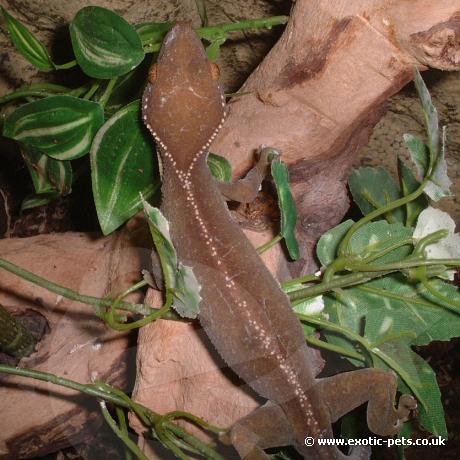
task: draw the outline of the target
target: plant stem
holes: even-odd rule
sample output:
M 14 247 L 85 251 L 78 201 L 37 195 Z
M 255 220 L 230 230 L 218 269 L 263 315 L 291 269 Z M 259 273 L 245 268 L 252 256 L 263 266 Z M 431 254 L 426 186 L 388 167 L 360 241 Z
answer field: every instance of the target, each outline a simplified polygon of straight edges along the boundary
M 96 307 L 96 314 L 101 315 L 103 307 L 110 307 L 114 300 L 103 298 L 103 299 L 91 296 L 79 294 L 79 293 L 70 289 L 61 286 L 46 279 L 32 273 L 11 263 L 4 259 L 0 258 L 0 267 L 22 278 L 48 290 L 69 299 L 92 305 Z M 159 311 L 146 306 L 143 304 L 135 304 L 124 302 L 119 302 L 117 308 L 139 314 L 146 315 Z
M 316 282 L 321 281 L 321 275 L 311 274 L 289 280 L 282 283 L 281 282 L 281 287 L 284 289 L 300 284 L 312 282 Z
M 366 360 L 364 356 L 360 353 L 351 351 L 344 348 L 319 339 L 312 335 L 306 337 L 307 342 L 312 345 L 317 347 L 337 353 L 341 355 L 345 356 L 365 362 Z
M 108 411 L 105 400 L 100 402 L 101 411 L 103 415 L 105 420 L 109 426 L 115 434 L 125 445 L 129 449 L 135 454 L 138 459 L 143 460 L 148 460 L 148 458 L 141 450 L 136 443 L 131 440 L 128 433 L 119 427 Z
M 99 99 L 99 104 L 104 108 L 108 101 L 115 85 L 118 79 L 118 77 L 113 77 L 115 78 L 110 79 L 106 86 L 106 87 L 103 94 L 102 95 Z
M 319 296 L 318 295 L 326 293 L 335 289 L 342 288 L 364 283 L 372 279 L 384 276 L 398 270 L 390 270 L 392 271 L 370 272 L 361 272 L 344 275 L 334 278 L 327 282 L 323 282 L 317 285 L 306 287 L 306 288 L 291 292 L 287 294 L 294 306 L 308 298 Z
M 272 28 L 273 26 L 286 24 L 289 18 L 288 16 L 274 16 L 272 17 L 240 21 L 235 23 L 228 23 L 207 27 L 198 28 L 197 32 L 200 37 L 209 40 L 209 37 L 213 37 L 216 33 L 218 34 L 240 30 L 264 28 Z
M 422 182 L 418 188 L 413 192 L 382 207 L 371 212 L 352 225 L 342 240 L 340 244 L 337 252 L 339 256 L 344 256 L 348 253 L 350 240 L 355 232 L 364 225 L 380 215 L 385 214 L 392 210 L 404 205 L 409 202 L 414 200 L 420 196 L 429 180 L 427 177 Z
M 64 86 L 44 83 L 45 84 L 36 84 L 21 88 L 2 97 L 0 97 L 0 105 L 6 104 L 15 100 L 23 98 L 32 97 L 47 97 L 59 94 L 67 93 L 73 90 L 69 88 Z
M 372 265 L 363 263 L 352 263 L 345 268 L 350 271 L 365 271 L 369 272 L 384 271 L 391 271 L 407 269 L 422 266 L 444 265 L 447 266 L 460 266 L 460 259 L 415 259 L 407 258 L 409 259 L 393 263 Z
M 261 254 L 275 245 L 280 241 L 281 241 L 283 237 L 280 234 L 276 236 L 271 240 L 257 248 L 256 250 L 258 254 Z
M 63 70 L 75 67 L 77 64 L 76 60 L 73 60 L 63 64 L 54 64 L 54 67 L 59 70 Z

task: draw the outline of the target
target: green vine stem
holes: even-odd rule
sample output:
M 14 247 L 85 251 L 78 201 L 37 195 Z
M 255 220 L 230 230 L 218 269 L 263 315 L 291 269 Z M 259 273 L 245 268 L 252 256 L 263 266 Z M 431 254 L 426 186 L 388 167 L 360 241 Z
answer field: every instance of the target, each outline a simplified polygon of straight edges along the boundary
M 304 301 L 309 298 L 315 297 L 333 290 L 346 287 L 350 287 L 355 285 L 364 283 L 372 279 L 384 276 L 398 270 L 391 270 L 393 271 L 371 272 L 362 272 L 354 273 L 337 277 L 328 282 L 323 282 L 319 284 L 290 292 L 287 294 L 294 306 Z
M 40 84 L 34 84 L 26 86 L 8 94 L 4 96 L 0 97 L 0 105 L 6 104 L 14 101 L 18 99 L 29 97 L 44 97 L 53 96 L 57 94 L 63 94 L 68 93 L 72 91 L 72 89 L 64 86 L 48 83 L 44 83 Z
M 118 80 L 118 77 L 113 77 L 115 78 L 110 79 L 105 88 L 104 92 L 98 101 L 100 105 L 104 108 L 108 101 Z
M 301 284 L 313 282 L 320 282 L 321 280 L 321 275 L 311 274 L 289 280 L 282 283 L 280 284 L 284 291 L 294 286 Z
M 73 60 L 66 63 L 60 64 L 55 64 L 54 62 L 54 67 L 58 70 L 64 70 L 72 68 L 76 66 L 77 64 L 76 60 Z
M 366 360 L 364 356 L 361 353 L 352 351 L 317 338 L 313 335 L 308 335 L 310 336 L 306 336 L 306 340 L 309 344 L 341 355 L 341 356 L 345 356 L 365 362 Z
M 107 408 L 105 401 L 100 401 L 99 403 L 103 417 L 109 426 L 115 434 L 125 445 L 131 452 L 135 454 L 138 459 L 143 460 L 148 460 L 148 458 L 142 451 L 135 442 L 130 439 L 127 430 L 120 428 L 110 414 Z
M 61 286 L 46 279 L 32 273 L 0 257 L 0 267 L 22 278 L 48 290 L 56 294 L 61 295 L 66 298 L 88 304 L 94 306 L 98 316 L 101 316 L 105 307 L 111 307 L 113 303 L 113 299 L 103 298 L 99 298 L 91 296 L 79 294 L 79 293 L 70 289 Z M 152 313 L 152 309 L 155 314 L 158 310 L 153 309 L 143 304 L 134 304 L 120 301 L 117 306 L 117 308 L 123 310 L 144 315 L 148 315 Z
M 442 229 L 425 236 L 419 240 L 416 244 L 414 248 L 413 255 L 418 256 L 423 256 L 425 252 L 427 246 L 435 243 L 444 238 L 448 236 L 449 233 L 448 230 Z
M 431 169 L 430 171 L 417 189 L 413 192 L 401 198 L 391 202 L 384 206 L 371 212 L 352 225 L 342 240 L 340 244 L 337 252 L 339 256 L 346 256 L 349 252 L 349 244 L 352 237 L 357 230 L 367 223 L 379 216 L 387 213 L 416 199 L 422 194 L 425 187 L 428 182 L 431 175 Z
M 198 28 L 196 31 L 201 38 L 211 42 L 223 37 L 226 33 L 240 30 L 266 28 L 270 29 L 274 26 L 286 24 L 289 18 L 288 16 L 273 16 L 273 17 L 239 21 L 240 22 L 219 24 L 214 26 L 204 27 Z M 160 42 L 156 41 L 152 43 L 147 43 L 144 49 L 146 53 L 158 52 L 161 47 L 162 37 Z
M 410 376 L 402 367 L 389 356 L 374 344 L 370 343 L 366 338 L 343 327 L 333 323 L 306 315 L 300 314 L 296 314 L 301 320 L 306 322 L 334 332 L 337 332 L 346 337 L 359 344 L 369 353 L 372 358 L 374 354 L 387 364 L 390 368 L 394 369 L 397 373 L 413 392 L 416 398 L 424 404 L 424 400 L 421 396 L 417 388 L 412 385 Z
M 142 422 L 147 426 L 153 425 L 164 417 L 137 403 L 130 398 L 120 390 L 113 387 L 107 384 L 99 382 L 92 384 L 83 384 L 48 373 L 29 369 L 21 368 L 0 364 L 0 373 L 11 374 L 47 382 L 75 390 L 88 395 L 105 401 L 110 402 L 119 407 L 134 411 L 139 417 Z M 169 420 L 163 423 L 164 429 L 186 442 L 191 448 L 203 453 L 209 460 L 225 460 L 223 457 L 209 446 Z M 182 454 L 182 458 L 189 458 Z M 115 422 L 116 429 L 119 429 Z
M 258 254 L 261 254 L 277 244 L 277 243 L 283 239 L 283 236 L 280 234 L 276 236 L 271 240 L 257 248 L 256 250 Z

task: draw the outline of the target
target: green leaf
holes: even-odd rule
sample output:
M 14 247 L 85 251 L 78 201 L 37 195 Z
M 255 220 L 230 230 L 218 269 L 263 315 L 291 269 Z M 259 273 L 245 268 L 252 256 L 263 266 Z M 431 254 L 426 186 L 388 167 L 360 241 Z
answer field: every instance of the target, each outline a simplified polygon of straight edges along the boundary
M 145 58 L 141 40 L 135 29 L 124 19 L 110 10 L 94 6 L 90 6 L 80 9 L 70 25 L 71 41 L 78 64 L 87 75 L 96 78 L 107 79 L 127 73 L 139 64 Z
M 428 147 L 420 138 L 411 134 L 404 134 L 403 138 L 409 150 L 410 156 L 416 167 L 418 175 L 423 179 L 427 174 L 429 169 L 430 163 L 430 155 Z
M 295 234 L 295 228 L 297 220 L 297 212 L 295 202 L 290 191 L 289 184 L 289 176 L 287 166 L 277 157 L 271 161 L 271 173 L 274 180 L 278 196 L 279 207 L 281 214 L 281 228 L 280 232 L 285 240 L 290 256 L 293 260 L 297 260 L 300 255 L 298 244 Z
M 50 181 L 54 186 L 59 193 L 64 196 L 70 194 L 72 189 L 72 169 L 70 161 L 62 161 L 50 159 L 50 161 L 47 166 L 47 173 Z
M 22 155 L 30 173 L 36 194 L 42 194 L 48 192 L 54 191 L 54 186 L 50 181 L 47 173 L 48 167 L 48 163 L 52 161 L 56 161 L 34 148 L 24 146 L 21 151 Z
M 384 206 L 390 202 L 400 198 L 400 191 L 397 184 L 389 172 L 384 167 L 362 167 L 364 168 L 354 169 L 348 179 L 348 184 L 354 200 L 359 207 L 364 216 L 378 208 Z M 389 223 L 400 222 L 404 222 L 404 212 L 402 208 L 398 208 L 385 215 Z
M 1 9 L 5 19 L 7 29 L 13 43 L 17 49 L 29 62 L 42 71 L 49 71 L 54 69 L 54 65 L 45 47 L 22 23 L 13 17 L 3 8 Z
M 157 171 L 157 161 L 154 144 L 141 122 L 140 115 L 140 101 L 134 101 L 112 116 L 99 131 L 95 138 L 90 152 L 93 193 L 97 212 L 102 231 L 106 235 L 112 232 L 142 208 L 140 193 L 146 198 L 150 197 L 159 187 L 159 179 Z
M 399 175 L 403 196 L 407 196 L 419 188 L 420 184 L 416 179 L 410 168 L 405 163 L 402 158 L 398 157 L 398 163 Z M 424 195 L 421 195 L 417 198 L 409 202 L 405 205 L 406 209 L 406 217 L 405 224 L 408 226 L 414 226 L 420 213 L 428 206 L 428 201 Z
M 415 85 L 418 92 L 425 118 L 426 126 L 428 137 L 428 146 L 425 146 L 423 142 L 414 136 L 407 134 L 403 136 L 409 149 L 412 158 L 421 174 L 424 178 L 429 180 L 424 189 L 424 193 L 429 196 L 432 200 L 437 201 L 443 197 L 451 195 L 450 190 L 451 182 L 447 174 L 447 164 L 445 158 L 445 140 L 446 132 L 443 128 L 442 144 L 440 149 L 438 118 L 437 111 L 433 104 L 428 90 L 421 77 L 420 73 L 416 69 L 415 78 Z
M 411 350 L 412 345 L 425 345 L 434 340 L 449 340 L 460 335 L 460 318 L 458 313 L 448 308 L 420 284 L 412 284 L 401 274 L 391 274 L 364 284 L 341 290 L 324 296 L 325 304 L 325 314 L 328 320 L 354 333 L 362 336 L 370 344 L 368 349 L 372 356 L 373 364 L 379 367 L 389 367 L 397 373 L 420 401 L 425 415 L 422 419 L 425 427 L 436 434 L 445 435 L 445 427 L 439 393 L 434 375 L 428 365 Z M 399 224 L 388 224 L 385 220 L 370 223 L 358 229 L 350 242 L 352 253 L 363 258 L 410 238 L 412 229 Z M 396 262 L 405 258 L 411 251 L 411 245 L 403 245 L 390 251 L 372 262 L 374 264 Z M 460 296 L 455 287 L 440 280 L 429 281 L 441 295 L 456 302 L 460 301 Z M 345 337 L 329 332 L 325 332 L 328 341 L 349 351 L 356 351 L 355 344 Z M 329 238 L 336 247 L 337 235 Z M 332 259 L 333 254 L 326 254 L 326 262 Z M 345 227 L 334 233 L 344 233 Z M 360 364 L 357 360 L 349 359 L 356 364 Z
M 231 165 L 227 159 L 219 155 L 214 154 L 210 152 L 207 159 L 208 166 L 213 176 L 220 181 L 225 182 L 231 182 L 232 178 L 232 169 Z
M 325 233 L 319 239 L 316 250 L 317 256 L 323 266 L 326 267 L 330 265 L 337 256 L 337 251 L 341 241 L 351 227 L 354 223 L 354 220 L 348 219 Z
M 6 118 L 3 133 L 6 137 L 12 138 L 25 144 L 36 148 L 53 158 L 59 160 L 70 160 L 83 156 L 89 151 L 93 138 L 103 122 L 103 113 L 99 104 L 65 95 L 59 95 L 50 97 L 21 106 Z
M 141 40 L 143 46 L 147 45 L 151 46 L 156 44 L 161 45 L 166 34 L 172 27 L 173 24 L 169 22 L 158 23 L 150 22 L 146 22 L 148 23 L 136 24 L 135 28 Z
M 23 212 L 23 211 L 48 204 L 53 201 L 60 197 L 59 192 L 48 192 L 41 194 L 35 194 L 27 196 L 22 202 L 20 211 Z
M 22 154 L 31 175 L 36 194 L 41 194 L 53 191 L 57 191 L 62 195 L 66 195 L 71 192 L 72 180 L 72 169 L 70 161 L 61 161 L 53 159 L 34 148 L 25 146 L 22 150 Z
M 160 210 L 151 206 L 143 200 L 144 210 L 148 220 L 153 240 L 160 259 L 165 281 L 165 288 L 173 290 L 174 301 L 173 306 L 180 316 L 188 318 L 196 318 L 199 312 L 199 305 L 201 300 L 200 293 L 201 288 L 191 268 L 184 265 L 178 261 L 176 251 L 171 240 L 169 229 L 169 223 L 162 214 Z

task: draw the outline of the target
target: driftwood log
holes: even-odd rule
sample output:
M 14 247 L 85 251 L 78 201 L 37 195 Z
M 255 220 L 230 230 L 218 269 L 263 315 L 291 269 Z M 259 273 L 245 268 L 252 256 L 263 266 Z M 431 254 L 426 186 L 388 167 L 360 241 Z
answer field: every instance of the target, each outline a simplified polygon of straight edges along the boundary
M 19 366 L 47 372 L 82 383 L 88 383 L 100 380 L 129 390 L 129 363 L 134 361 L 129 334 L 116 332 L 107 327 L 95 316 L 93 307 L 69 300 L 34 285 L 2 270 L 0 278 L 0 303 L 14 314 L 33 311 L 46 319 L 48 330 L 38 345 L 36 352 L 29 357 L 21 360 Z M 103 239 L 97 235 L 70 233 L 0 240 L 0 257 L 63 286 L 91 296 L 102 297 L 111 292 L 118 293 L 139 279 L 139 272 L 150 252 L 131 232 L 126 231 Z M 97 402 L 72 390 L 38 381 L 0 374 L 0 459 L 28 458 L 54 451 L 85 440 L 94 435 L 94 428 L 101 423 Z
M 381 114 L 381 103 L 412 79 L 414 66 L 452 70 L 460 68 L 460 9 L 456 0 L 372 1 L 321 0 L 317 1 L 298 0 L 294 5 L 289 23 L 280 40 L 240 90 L 251 94 L 231 101 L 229 118 L 211 150 L 230 158 L 236 175 L 244 173 L 251 163 L 254 151 L 261 143 L 279 147 L 290 166 L 291 178 L 300 213 L 298 231 L 303 252 L 301 261 L 289 267 L 292 274 L 309 272 L 316 268 L 311 256 L 317 236 L 340 220 L 348 206 L 345 184 L 347 171 Z M 141 330 L 137 358 L 138 370 L 135 395 L 141 402 L 157 410 L 185 409 L 220 425 L 229 425 L 256 406 L 255 398 L 244 388 L 238 388 L 228 372 L 219 370 L 220 364 L 194 326 L 160 321 Z M 128 382 L 127 363 L 128 337 L 110 332 L 91 316 L 92 308 L 65 301 L 2 273 L 0 281 L 0 302 L 6 306 L 33 306 L 39 298 L 40 311 L 48 320 L 50 332 L 39 346 L 38 352 L 20 365 L 46 370 L 86 383 L 96 376 L 123 387 Z M 0 396 L 3 424 L 0 428 L 0 458 L 25 458 L 55 450 L 88 435 L 82 428 L 93 421 L 89 411 L 70 393 L 41 385 L 35 392 L 23 379 L 8 378 L 1 381 Z M 117 236 L 103 240 L 67 235 L 1 242 L 0 253 L 15 262 L 65 285 L 98 296 L 106 295 L 118 275 L 113 273 L 114 267 L 130 267 L 128 272 L 137 271 L 141 266 L 139 256 L 131 254 L 129 265 L 117 257 Z M 278 276 L 286 277 L 286 265 L 279 251 L 272 263 Z M 58 267 L 51 275 L 49 259 Z M 71 247 L 72 258 L 65 252 Z

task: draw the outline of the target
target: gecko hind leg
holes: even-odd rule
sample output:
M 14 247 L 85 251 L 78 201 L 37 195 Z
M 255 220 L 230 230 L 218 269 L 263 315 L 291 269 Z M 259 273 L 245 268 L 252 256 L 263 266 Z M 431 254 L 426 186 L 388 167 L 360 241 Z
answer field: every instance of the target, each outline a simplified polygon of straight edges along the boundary
M 332 422 L 336 421 L 345 414 L 368 401 L 367 412 L 367 421 L 369 429 L 376 434 L 383 436 L 394 435 L 400 430 L 404 422 L 408 420 L 412 411 L 416 410 L 417 404 L 416 399 L 407 394 L 400 397 L 398 407 L 394 408 L 397 384 L 396 374 L 375 368 L 341 373 L 332 377 L 318 380 L 317 384 L 322 395 L 322 399 L 328 407 Z
M 270 402 L 268 402 L 245 417 L 237 422 L 231 429 L 230 438 L 232 444 L 238 452 L 241 458 L 245 460 L 267 460 L 270 458 L 264 451 L 264 449 L 292 444 L 292 431 L 289 423 L 282 409 L 278 406 Z
M 273 155 L 279 155 L 279 153 L 274 149 L 267 147 L 259 149 L 259 156 L 257 162 L 247 174 L 244 178 L 240 179 L 233 183 L 225 182 L 217 182 L 220 191 L 227 201 L 235 201 L 243 203 L 249 203 L 254 200 L 267 173 L 267 169 Z

